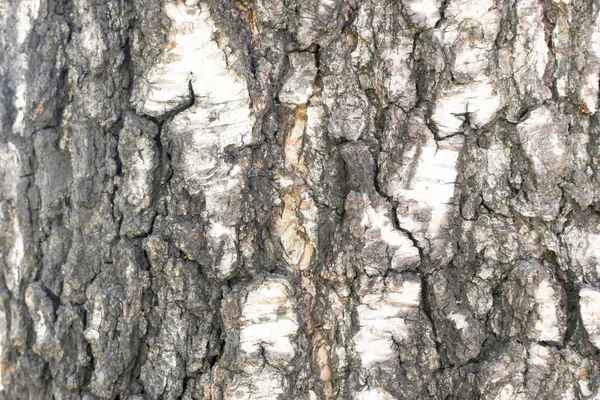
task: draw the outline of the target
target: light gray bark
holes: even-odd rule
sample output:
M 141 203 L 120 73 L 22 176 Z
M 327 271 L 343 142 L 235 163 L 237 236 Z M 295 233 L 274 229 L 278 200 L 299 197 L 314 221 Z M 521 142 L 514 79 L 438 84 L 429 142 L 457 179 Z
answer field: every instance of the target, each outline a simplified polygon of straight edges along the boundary
M 0 328 L 2 397 L 6 399 L 374 399 L 600 399 L 600 206 L 598 93 L 600 77 L 600 2 L 589 0 L 176 0 L 0 0 Z

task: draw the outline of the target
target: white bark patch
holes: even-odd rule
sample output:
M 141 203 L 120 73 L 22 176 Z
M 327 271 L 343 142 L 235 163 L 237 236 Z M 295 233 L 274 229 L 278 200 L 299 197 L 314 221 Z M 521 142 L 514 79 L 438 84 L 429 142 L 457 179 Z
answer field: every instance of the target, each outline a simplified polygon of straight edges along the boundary
M 443 226 L 447 225 L 447 216 L 453 207 L 451 201 L 454 195 L 457 172 L 457 161 L 464 141 L 462 137 L 453 137 L 437 143 L 430 132 L 426 132 L 425 142 L 415 152 L 404 157 L 402 161 L 403 165 L 410 166 L 411 171 L 403 171 L 402 182 L 390 182 L 390 191 L 399 204 L 397 211 L 400 226 L 413 234 L 420 240 L 426 238 L 430 240 L 435 239 Z
M 284 278 L 273 278 L 265 281 L 248 294 L 242 308 L 242 315 L 240 319 L 240 337 L 241 365 L 242 373 L 237 375 L 224 393 L 226 399 L 264 400 L 277 398 L 284 393 L 289 383 L 283 370 L 289 364 L 296 352 L 293 342 L 293 337 L 297 332 L 299 328 L 296 306 L 291 290 L 291 284 Z
M 545 278 L 535 291 L 535 299 L 537 306 L 538 318 L 535 325 L 535 331 L 537 331 L 537 340 L 540 341 L 554 342 L 558 343 L 562 342 L 562 334 L 559 328 L 559 322 L 557 310 L 560 306 L 558 303 L 560 299 L 548 279 L 549 278 Z
M 33 347 L 34 351 L 41 355 L 45 353 L 53 340 L 54 330 L 54 311 L 51 299 L 50 299 L 40 283 L 36 282 L 28 286 L 25 295 L 25 303 L 32 318 L 36 337 L 36 341 Z
M 572 50 L 571 34 L 570 33 L 571 20 L 568 14 L 562 13 L 558 13 L 556 20 L 556 25 L 552 33 L 552 40 L 554 53 L 556 60 L 556 69 L 555 73 L 556 81 L 556 87 L 558 94 L 562 97 L 567 96 L 570 90 L 569 86 L 569 79 L 571 64 L 571 58 L 570 54 Z
M 198 98 L 206 98 L 216 104 L 231 102 L 237 100 L 249 103 L 246 84 L 242 78 L 238 76 L 228 67 L 224 52 L 219 47 L 215 40 L 216 28 L 208 11 L 197 7 L 188 7 L 182 3 L 169 3 L 165 5 L 165 10 L 172 23 L 167 48 L 156 65 L 152 69 L 148 77 L 148 94 L 141 111 L 147 114 L 158 116 L 163 114 L 188 101 L 189 95 L 189 83 L 192 78 L 194 92 Z
M 18 150 L 14 144 L 9 142 L 8 144 L 0 144 L 0 165 L 1 199 L 4 201 L 10 201 L 15 202 L 17 198 L 17 188 L 21 166 L 21 162 Z
M 283 86 L 279 94 L 280 101 L 284 103 L 306 104 L 313 92 L 313 86 L 317 71 L 315 56 L 313 53 L 305 52 L 291 53 L 288 56 L 290 64 L 290 71 L 285 75 Z
M 102 321 L 102 306 L 101 308 L 102 295 L 99 293 L 95 295 L 94 303 L 95 301 L 94 308 L 91 319 L 87 328 L 84 332 L 84 335 L 87 341 L 91 343 L 98 340 L 100 336 L 100 332 Z
M 10 249 L 7 258 L 7 262 L 10 272 L 7 276 L 6 284 L 9 290 L 14 293 L 18 292 L 19 285 L 21 280 L 21 265 L 24 255 L 24 244 L 17 215 L 12 216 L 13 234 L 13 244 Z
M 462 127 L 468 115 L 469 120 L 473 128 L 479 128 L 485 126 L 492 119 L 503 104 L 501 97 L 496 91 L 491 83 L 487 82 L 478 82 L 465 85 L 457 85 L 442 94 L 436 101 L 432 117 L 433 121 L 439 130 L 438 134 L 440 138 L 462 131 Z
M 21 51 L 33 27 L 33 23 L 37 17 L 41 3 L 41 0 L 22 0 L 18 2 L 16 10 L 16 23 L 17 39 L 16 46 L 18 53 L 13 64 L 13 71 L 19 71 L 14 78 L 15 80 L 15 95 L 13 105 L 16 111 L 16 115 L 12 127 L 13 132 L 18 135 L 23 135 L 26 102 L 27 102 L 26 96 L 27 90 L 26 73 L 28 70 L 28 57 L 26 51 Z
M 592 65 L 587 68 L 584 76 L 582 82 L 580 92 L 580 98 L 590 114 L 594 114 L 597 110 L 597 103 L 599 88 L 599 81 L 600 77 L 598 65 Z
M 395 400 L 395 397 L 394 397 L 386 391 L 377 387 L 376 389 L 365 389 L 355 394 L 354 397 L 355 400 Z
M 566 295 L 561 285 L 556 282 L 553 272 L 534 259 L 519 262 L 509 275 L 502 297 L 501 306 L 496 306 L 492 320 L 494 325 L 496 325 L 511 337 L 519 337 L 524 331 L 527 338 L 533 341 L 554 343 L 559 345 L 563 343 L 567 326 L 564 306 Z M 497 320 L 497 316 L 501 316 L 502 320 Z
M 461 131 L 467 116 L 473 128 L 479 128 L 490 122 L 504 103 L 487 73 L 500 25 L 500 16 L 493 0 L 460 0 L 448 2 L 445 13 L 445 21 L 434 33 L 449 55 L 453 57 L 452 70 L 453 78 L 458 83 L 446 89 L 439 94 L 433 110 L 432 119 L 437 126 L 439 137 L 444 137 Z
M 445 17 L 446 21 L 442 26 L 440 30 L 436 32 L 437 36 L 442 38 L 442 42 L 447 45 L 451 45 L 461 38 L 461 32 L 467 28 L 478 28 L 481 37 L 489 46 L 493 47 L 493 43 L 488 43 L 494 41 L 498 32 L 500 25 L 500 16 L 496 4 L 494 0 L 455 0 L 448 2 L 445 12 Z
M 595 23 L 592 26 L 592 31 L 589 43 L 589 53 L 595 60 L 600 61 L 600 11 L 596 17 Z
M 582 394 L 587 397 L 591 396 L 593 393 L 590 389 L 590 382 L 587 380 L 580 380 L 577 382 L 580 389 L 581 393 Z
M 215 37 L 218 33 L 208 11 L 179 4 L 170 3 L 165 6 L 167 14 L 172 21 L 168 47 L 148 76 L 149 92 L 141 111 L 149 115 L 159 116 L 175 108 L 183 102 L 189 101 L 189 83 L 191 82 L 196 99 L 196 104 L 185 112 L 177 115 L 179 121 L 173 123 L 176 132 L 183 129 L 177 122 L 184 124 L 188 132 L 197 133 L 190 144 L 202 147 L 217 144 L 222 148 L 230 144 L 243 145 L 253 126 L 254 118 L 251 114 L 249 97 L 246 83 L 242 77 L 237 75 L 229 66 L 224 52 L 215 41 Z M 205 160 L 189 160 L 191 164 L 195 161 L 201 165 L 190 165 L 197 172 L 201 174 L 207 168 Z
M 158 117 L 191 101 L 189 87 L 190 83 L 195 97 L 195 105 L 175 115 L 165 128 L 168 139 L 178 151 L 173 156 L 173 166 L 176 177 L 183 180 L 192 196 L 203 193 L 206 199 L 206 219 L 212 222 L 208 230 L 213 249 L 219 249 L 221 255 L 217 271 L 221 277 L 226 278 L 233 272 L 233 266 L 237 260 L 235 224 L 238 218 L 228 205 L 238 203 L 237 198 L 241 196 L 242 180 L 242 166 L 229 163 L 224 155 L 224 149 L 230 146 L 239 148 L 249 143 L 255 119 L 251 111 L 246 81 L 229 67 L 225 52 L 218 46 L 226 40 L 220 36 L 218 45 L 216 39 L 218 32 L 208 10 L 194 6 L 188 6 L 179 2 L 165 4 L 166 12 L 172 22 L 167 48 L 148 76 L 147 95 L 140 112 Z
M 419 251 L 405 233 L 398 230 L 392 225 L 388 211 L 380 206 L 375 208 L 370 203 L 365 209 L 364 215 L 361 224 L 366 230 L 364 235 L 366 242 L 364 252 L 368 251 L 371 245 L 376 245 L 379 240 L 383 241 L 387 247 L 387 256 L 390 260 L 390 268 L 395 270 L 415 267 L 421 262 Z M 376 263 L 373 265 L 369 264 L 365 265 L 365 272 L 370 276 L 386 272 L 380 268 L 383 266 Z M 364 195 L 365 198 L 369 196 Z
M 461 43 L 458 49 L 457 48 L 454 63 L 454 70 L 460 74 L 463 74 L 471 77 L 475 77 L 485 69 L 488 63 L 489 58 L 489 48 L 483 43 L 479 41 L 466 41 L 468 42 Z
M 408 338 L 410 334 L 411 326 L 419 310 L 421 295 L 421 280 L 408 278 L 398 284 L 391 279 L 386 280 L 385 285 L 382 279 L 374 284 L 369 290 L 370 294 L 362 296 L 360 305 L 356 308 L 358 319 L 359 330 L 353 339 L 356 350 L 360 357 L 362 366 L 367 369 L 398 357 L 398 350 L 394 342 L 398 342 Z M 370 280 L 369 285 L 375 283 Z
M 600 290 L 589 287 L 581 289 L 579 294 L 580 300 L 580 311 L 582 320 L 590 341 L 596 348 L 600 349 Z
M 550 174 L 556 173 L 563 169 L 567 158 L 566 143 L 565 145 L 568 121 L 555 118 L 555 113 L 545 106 L 541 106 L 532 111 L 525 120 L 519 123 L 517 127 L 522 146 L 533 166 L 534 171 L 538 177 L 544 179 Z
M 586 107 L 588 113 L 593 114 L 597 111 L 599 89 L 600 69 L 600 12 L 599 12 L 589 34 L 588 50 L 587 59 L 588 63 L 583 72 L 583 77 L 579 94 L 582 101 Z
M 16 206 L 17 198 L 17 187 L 21 170 L 21 162 L 17 148 L 13 143 L 0 146 L 0 176 L 2 184 L 0 200 L 9 202 L 14 210 Z M 14 293 L 18 292 L 19 285 L 21 280 L 21 265 L 24 255 L 24 243 L 17 213 L 14 213 L 9 217 L 12 223 L 12 243 L 6 257 L 6 261 L 8 268 L 5 272 L 6 285 L 9 290 Z
M 418 26 L 420 28 L 433 28 L 440 18 L 441 0 L 409 0 L 401 2 L 408 11 L 408 16 L 411 22 Z
M 494 0 L 460 0 L 448 2 L 445 12 L 445 21 L 440 28 L 436 30 L 435 34 L 443 45 L 448 48 L 452 48 L 454 55 L 453 71 L 455 75 L 466 74 L 469 78 L 480 82 L 489 81 L 484 70 L 488 65 L 490 52 L 495 48 L 494 43 L 500 27 L 500 16 Z M 456 76 L 460 80 L 464 80 L 464 77 Z
M 521 0 L 516 3 L 517 24 L 516 29 L 516 36 L 512 56 L 513 64 L 514 78 L 522 94 L 528 93 L 534 96 L 539 100 L 543 100 L 551 97 L 551 90 L 547 88 L 543 82 L 543 78 L 548 61 L 549 50 L 545 38 L 545 29 L 543 23 L 543 11 L 541 3 L 535 0 Z
M 469 326 L 468 319 L 472 317 L 468 316 L 470 315 L 466 315 L 466 312 L 459 312 L 455 313 L 452 313 L 448 314 L 447 318 L 451 320 L 457 330 L 464 330 L 468 328 Z
M 292 339 L 298 329 L 298 323 L 291 291 L 290 284 L 285 279 L 272 279 L 266 281 L 248 295 L 242 311 L 240 335 L 240 349 L 246 354 L 252 356 L 259 356 L 262 352 L 271 366 L 286 366 L 294 355 L 295 351 Z
M 578 273 L 580 282 L 587 281 L 593 281 L 600 277 L 600 233 L 595 226 L 597 220 L 591 219 L 590 226 L 581 226 L 577 223 L 566 227 L 562 236 L 568 250 L 568 256 L 572 266 Z
M 40 0 L 22 0 L 18 2 L 16 15 L 17 17 L 17 43 L 19 46 L 24 43 L 31 30 L 33 26 L 33 23 L 38 14 L 39 9 L 41 2 Z
M 527 362 L 529 365 L 534 366 L 538 369 L 545 370 L 549 363 L 548 361 L 552 356 L 549 347 L 536 344 L 532 344 L 528 351 L 529 355 Z

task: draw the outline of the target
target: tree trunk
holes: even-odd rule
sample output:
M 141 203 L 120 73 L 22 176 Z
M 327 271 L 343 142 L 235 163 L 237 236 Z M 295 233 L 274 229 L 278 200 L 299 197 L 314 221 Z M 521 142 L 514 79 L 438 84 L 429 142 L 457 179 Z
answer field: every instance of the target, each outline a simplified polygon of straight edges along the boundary
M 176 0 L 0 0 L 0 76 L 0 314 L 2 399 L 303 399 L 600 399 L 600 202 L 598 97 L 600 76 L 600 2 L 589 0 Z

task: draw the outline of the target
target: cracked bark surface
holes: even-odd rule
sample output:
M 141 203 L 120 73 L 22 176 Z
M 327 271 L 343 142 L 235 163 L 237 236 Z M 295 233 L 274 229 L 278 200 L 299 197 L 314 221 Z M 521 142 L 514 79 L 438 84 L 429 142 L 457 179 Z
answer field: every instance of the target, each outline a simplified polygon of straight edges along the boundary
M 600 121 L 597 113 L 600 75 L 600 2 L 588 0 L 176 0 L 3 0 L 0 4 L 0 378 L 2 399 L 183 399 L 361 399 L 600 399 Z

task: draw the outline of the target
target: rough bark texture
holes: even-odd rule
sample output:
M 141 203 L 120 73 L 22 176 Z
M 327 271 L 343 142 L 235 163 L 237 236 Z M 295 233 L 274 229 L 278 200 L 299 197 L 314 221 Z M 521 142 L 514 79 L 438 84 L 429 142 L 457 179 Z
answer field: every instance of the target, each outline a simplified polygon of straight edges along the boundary
M 600 3 L 587 0 L 0 0 L 0 326 L 2 399 L 304 399 L 600 399 L 600 122 L 597 114 L 600 70 Z

